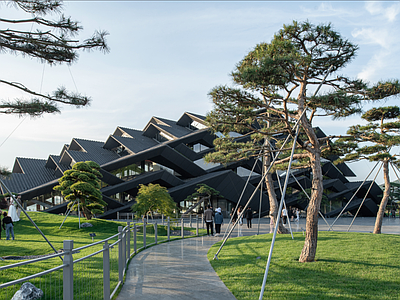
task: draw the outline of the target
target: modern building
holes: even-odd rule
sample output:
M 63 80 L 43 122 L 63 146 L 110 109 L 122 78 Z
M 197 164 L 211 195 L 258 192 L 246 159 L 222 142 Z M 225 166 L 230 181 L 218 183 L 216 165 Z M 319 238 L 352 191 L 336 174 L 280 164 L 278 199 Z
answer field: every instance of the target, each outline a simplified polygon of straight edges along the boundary
M 250 206 L 254 212 L 261 211 L 261 215 L 268 215 L 269 209 L 268 196 L 265 191 L 265 186 L 261 185 L 263 192 L 257 187 L 261 179 L 261 161 L 253 159 L 223 165 L 217 164 L 206 164 L 203 158 L 205 154 L 213 150 L 213 141 L 216 137 L 207 128 L 204 116 L 186 112 L 176 121 L 156 117 L 152 117 L 142 131 L 119 126 L 104 142 L 73 138 L 70 144 L 64 146 L 59 155 L 49 155 L 48 160 L 17 157 L 11 175 L 3 180 L 11 191 L 19 194 L 28 210 L 39 210 L 57 214 L 66 212 L 66 204 L 59 192 L 52 190 L 64 172 L 80 161 L 95 161 L 101 166 L 103 199 L 107 202 L 106 212 L 99 218 L 116 218 L 118 213 L 130 212 L 140 184 L 156 183 L 165 186 L 183 213 L 196 203 L 185 201 L 186 197 L 194 192 L 199 184 L 206 184 L 220 192 L 220 197 L 211 200 L 214 207 L 221 207 L 226 217 L 239 200 L 242 206 L 251 198 Z M 324 179 L 324 200 L 321 206 L 321 212 L 328 216 L 336 216 L 349 199 L 353 197 L 351 204 L 345 210 L 353 215 L 357 210 L 371 184 L 372 185 L 360 211 L 361 216 L 375 216 L 380 202 L 382 191 L 374 182 L 368 181 L 359 188 L 361 182 L 350 182 L 347 177 L 356 176 L 345 163 L 335 167 L 330 160 L 322 160 Z M 290 177 L 286 201 L 287 205 L 306 210 L 308 201 L 302 190 L 311 187 L 310 169 L 294 170 L 295 178 Z M 274 176 L 277 195 L 280 196 L 279 178 L 283 186 L 284 174 Z M 200 204 L 193 212 L 202 210 Z M 318 129 L 319 136 L 324 134 Z M 238 139 L 246 138 L 238 135 Z M 357 191 L 355 198 L 352 194 Z

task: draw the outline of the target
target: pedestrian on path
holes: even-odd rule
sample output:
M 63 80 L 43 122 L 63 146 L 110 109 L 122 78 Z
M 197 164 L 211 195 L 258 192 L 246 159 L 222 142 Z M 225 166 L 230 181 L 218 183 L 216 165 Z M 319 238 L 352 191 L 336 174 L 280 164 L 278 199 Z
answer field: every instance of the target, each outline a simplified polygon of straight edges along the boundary
M 204 213 L 204 220 L 206 224 L 207 231 L 207 235 L 210 236 L 210 229 L 211 231 L 211 236 L 213 236 L 213 212 L 210 205 L 209 206 L 208 204 L 207 209 Z
M 299 222 L 299 220 L 300 212 L 298 208 L 297 207 L 295 211 L 296 217 L 295 221 L 298 222 Z
M 253 213 L 250 207 L 249 206 L 246 212 L 247 228 L 252 228 L 252 223 Z
M 283 224 L 286 224 L 287 219 L 288 215 L 286 208 L 283 208 L 282 211 L 282 218 Z
M 220 234 L 221 226 L 223 222 L 223 217 L 220 206 L 216 210 L 215 217 L 214 215 L 215 228 L 215 232 L 216 232 L 215 236 L 219 236 Z

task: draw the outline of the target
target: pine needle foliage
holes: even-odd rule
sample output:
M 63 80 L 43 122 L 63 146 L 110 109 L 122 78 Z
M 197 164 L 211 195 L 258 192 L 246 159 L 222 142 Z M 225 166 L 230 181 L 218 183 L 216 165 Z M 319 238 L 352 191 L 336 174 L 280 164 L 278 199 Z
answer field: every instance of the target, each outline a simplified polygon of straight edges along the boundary
M 231 74 L 236 87 L 217 86 L 208 93 L 214 105 L 206 120 L 213 132 L 220 136 L 215 140 L 216 151 L 205 156 L 207 162 L 222 163 L 261 156 L 265 159 L 273 149 L 269 145 L 279 143 L 283 135 L 294 137 L 293 124 L 297 121 L 301 124 L 300 138 L 294 141 L 300 152 L 295 153 L 294 158 L 302 161 L 304 167 L 310 167 L 312 171 L 312 193 L 307 212 L 306 242 L 299 261 L 314 261 L 317 243 L 318 214 L 323 193 L 321 165 L 320 160 L 325 150 L 329 148 L 329 142 L 332 137 L 318 136 L 313 126 L 313 121 L 316 116 L 325 116 L 338 119 L 361 113 L 363 104 L 367 101 L 377 101 L 400 93 L 400 85 L 397 79 L 370 85 L 359 79 L 352 79 L 338 73 L 355 58 L 358 47 L 335 31 L 331 24 L 314 25 L 307 21 L 303 22 L 294 21 L 277 32 L 269 43 L 264 42 L 257 45 L 237 64 Z M 287 162 L 290 146 L 290 142 L 277 160 L 278 164 Z M 236 138 L 231 132 L 244 133 L 245 137 Z
M 40 63 L 46 63 L 50 65 L 65 64 L 72 64 L 78 60 L 78 51 L 84 51 L 99 50 L 105 52 L 110 51 L 106 41 L 107 31 L 97 31 L 90 37 L 82 41 L 77 40 L 76 37 L 83 28 L 69 17 L 65 17 L 62 13 L 62 1 L 56 0 L 11 0 L 4 1 L 0 5 L 8 5 L 21 10 L 27 14 L 26 18 L 17 20 L 13 19 L 0 18 L 0 23 L 7 29 L 0 29 L 0 53 L 11 54 L 38 59 Z M 24 92 L 32 98 L 5 100 L 0 100 L 0 113 L 6 114 L 29 115 L 33 117 L 41 116 L 45 113 L 55 113 L 60 112 L 59 104 L 71 105 L 78 107 L 89 105 L 91 98 L 78 93 L 73 93 L 68 91 L 62 86 L 52 93 L 45 93 L 37 92 L 16 81 L 0 80 L 0 84 L 7 85 Z M 52 14 L 58 15 L 58 20 L 51 20 L 43 17 Z M 17 25 L 30 25 L 32 29 L 28 32 L 22 29 Z M 9 28 L 12 24 L 16 28 Z
M 71 210 L 78 211 L 78 199 L 79 201 L 79 208 L 83 213 L 86 219 L 90 220 L 94 215 L 104 213 L 104 208 L 107 204 L 102 198 L 102 194 L 100 191 L 100 179 L 102 176 L 99 171 L 100 167 L 98 164 L 92 161 L 87 161 L 85 162 L 79 162 L 74 164 L 70 170 L 65 171 L 63 176 L 59 180 L 59 185 L 55 186 L 54 189 L 61 192 L 65 199 L 69 201 L 68 206 Z

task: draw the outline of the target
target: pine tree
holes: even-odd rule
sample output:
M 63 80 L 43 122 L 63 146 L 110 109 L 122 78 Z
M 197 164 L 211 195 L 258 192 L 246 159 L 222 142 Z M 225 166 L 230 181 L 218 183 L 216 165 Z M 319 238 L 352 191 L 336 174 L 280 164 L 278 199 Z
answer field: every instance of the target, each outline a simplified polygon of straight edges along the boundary
M 299 259 L 300 262 L 314 261 L 317 247 L 318 217 L 323 191 L 323 178 L 321 168 L 322 151 L 328 148 L 330 137 L 319 138 L 313 127 L 314 116 L 330 116 L 334 118 L 342 118 L 361 112 L 361 106 L 364 100 L 378 100 L 400 93 L 399 81 L 381 82 L 371 87 L 361 80 L 348 78 L 337 73 L 354 58 L 358 47 L 342 37 L 330 25 L 314 25 L 308 22 L 295 22 L 285 26 L 275 35 L 270 43 L 260 43 L 237 64 L 231 75 L 238 87 L 216 86 L 209 94 L 214 104 L 214 108 L 207 116 L 207 120 L 212 130 L 221 136 L 215 140 L 216 152 L 207 156 L 207 161 L 224 163 L 258 156 L 260 152 L 267 159 L 271 152 L 265 145 L 281 142 L 281 136 L 294 135 L 292 127 L 297 120 L 301 126 L 301 136 L 295 141 L 298 148 L 293 158 L 299 162 L 296 166 L 312 168 L 312 191 L 307 212 L 305 243 Z M 287 147 L 279 158 L 278 163 L 287 163 L 289 159 L 287 153 L 291 148 Z M 233 137 L 231 131 L 247 135 L 247 141 Z M 316 93 L 320 84 L 324 87 L 321 94 Z
M 96 31 L 93 36 L 81 42 L 74 37 L 83 29 L 79 23 L 61 14 L 62 8 L 62 1 L 56 0 L 11 0 L 6 3 L 27 13 L 27 18 L 19 20 L 0 18 L 0 23 L 7 27 L 7 29 L 0 29 L 0 49 L 1 53 L 20 55 L 27 57 L 38 59 L 41 63 L 46 63 L 50 65 L 64 64 L 65 63 L 70 64 L 76 61 L 78 57 L 77 52 L 81 50 L 91 51 L 89 50 L 99 49 L 105 52 L 109 51 L 105 38 L 108 33 Z M 45 113 L 54 113 L 60 111 L 59 104 L 65 104 L 79 107 L 88 105 L 91 99 L 78 93 L 73 93 L 68 91 L 63 87 L 59 87 L 56 91 L 46 94 L 35 91 L 16 81 L 8 81 L 0 79 L 0 84 L 7 85 L 22 91 L 31 96 L 30 99 L 1 100 L 0 105 L 0 113 L 22 115 L 27 114 L 31 116 L 39 116 Z M 9 28 L 10 25 L 22 25 L 29 25 L 36 30 L 25 31 L 21 29 L 13 28 Z M 57 14 L 60 18 L 55 21 L 44 18 L 48 14 Z
M 102 176 L 100 172 L 100 166 L 96 163 L 92 161 L 87 161 L 85 162 L 79 162 L 74 164 L 70 170 L 66 170 L 63 175 L 59 180 L 59 185 L 55 186 L 53 189 L 61 192 L 64 197 L 64 199 L 69 201 L 68 206 L 69 209 L 77 211 L 78 209 L 82 211 L 87 220 L 90 220 L 94 215 L 104 213 L 104 208 L 107 204 L 102 198 L 102 194 L 100 190 L 100 179 Z
M 362 160 L 367 160 L 373 162 L 382 162 L 383 166 L 384 186 L 384 192 L 379 207 L 373 233 L 377 234 L 381 233 L 382 223 L 385 211 L 389 198 L 391 187 L 389 172 L 389 167 L 391 163 L 399 164 L 397 158 L 398 154 L 391 154 L 393 147 L 400 145 L 400 108 L 396 106 L 384 107 L 373 108 L 369 110 L 362 115 L 362 119 L 369 122 L 365 125 L 357 125 L 351 126 L 347 132 L 348 136 L 338 139 L 331 147 L 338 152 L 335 153 L 345 155 L 336 162 L 350 162 Z

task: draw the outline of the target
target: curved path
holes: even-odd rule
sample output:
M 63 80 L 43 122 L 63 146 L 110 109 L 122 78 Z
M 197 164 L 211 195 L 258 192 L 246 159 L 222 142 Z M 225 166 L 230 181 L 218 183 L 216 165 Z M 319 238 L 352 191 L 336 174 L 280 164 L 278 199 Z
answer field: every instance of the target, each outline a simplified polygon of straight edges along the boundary
M 209 237 L 206 236 L 168 242 L 146 249 L 135 256 L 131 261 L 128 268 L 125 282 L 116 300 L 136 299 L 145 300 L 175 299 L 173 300 L 188 299 L 215 299 L 234 300 L 236 299 L 216 274 L 210 264 L 207 258 L 207 253 L 210 247 L 221 238 Z
M 216 274 L 207 258 L 207 252 L 214 243 L 222 239 L 221 237 L 210 237 L 206 236 L 168 242 L 147 249 L 134 256 L 130 263 L 127 271 L 126 280 L 116 300 L 138 299 L 143 300 L 161 300 L 217 299 L 232 300 L 236 299 Z M 269 219 L 263 218 L 258 231 L 258 220 L 253 218 L 253 228 L 249 229 L 244 224 L 240 229 L 235 229 L 230 237 L 236 237 L 240 235 L 251 235 L 269 233 Z M 357 218 L 350 231 L 365 232 L 372 232 L 374 226 L 375 218 Z M 382 229 L 382 233 L 400 234 L 400 218 L 384 218 Z M 340 218 L 334 226 L 334 231 L 346 231 L 351 223 L 352 218 Z M 299 223 L 291 223 L 292 231 L 302 231 L 305 226 L 305 219 L 300 219 Z M 319 218 L 319 230 L 328 230 L 329 228 L 323 220 Z M 334 218 L 327 220 L 329 224 L 333 224 Z M 223 225 L 222 232 L 226 228 Z

